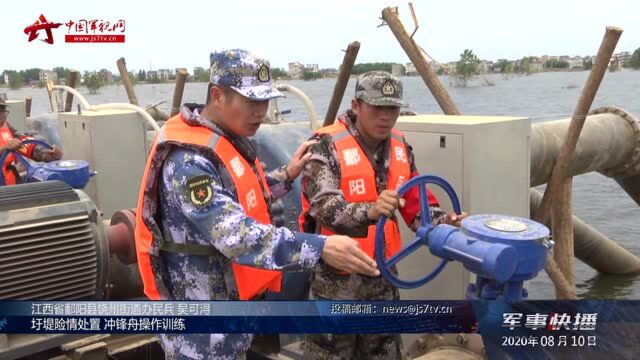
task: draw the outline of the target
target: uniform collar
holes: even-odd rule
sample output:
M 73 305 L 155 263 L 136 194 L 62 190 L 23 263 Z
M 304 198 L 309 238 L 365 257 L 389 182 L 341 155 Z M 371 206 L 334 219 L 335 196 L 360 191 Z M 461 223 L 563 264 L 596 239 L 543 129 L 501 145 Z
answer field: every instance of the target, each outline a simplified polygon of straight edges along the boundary
M 231 142 L 236 149 L 242 154 L 245 159 L 252 163 L 254 162 L 257 156 L 255 147 L 248 138 L 239 136 L 225 129 L 212 121 L 201 116 L 204 105 L 200 104 L 184 104 L 181 108 L 180 112 L 184 121 L 193 126 L 201 126 L 209 129 L 219 135 L 224 137 Z

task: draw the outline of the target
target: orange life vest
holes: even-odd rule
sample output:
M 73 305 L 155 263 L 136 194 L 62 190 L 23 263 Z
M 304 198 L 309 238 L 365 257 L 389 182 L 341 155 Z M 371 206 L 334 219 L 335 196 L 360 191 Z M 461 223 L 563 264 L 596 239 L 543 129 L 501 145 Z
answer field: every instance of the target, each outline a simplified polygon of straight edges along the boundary
M 340 121 L 337 121 L 332 125 L 318 129 L 315 134 L 328 134 L 332 137 L 339 159 L 341 178 L 340 188 L 346 201 L 351 203 L 358 202 L 376 202 L 378 195 L 374 170 L 366 155 L 356 140 L 349 132 L 345 124 Z M 389 165 L 386 190 L 396 190 L 410 178 L 410 169 L 406 146 L 401 131 L 393 129 L 390 136 L 389 157 Z M 397 221 L 390 218 L 386 223 L 384 230 L 385 236 L 385 253 L 387 258 L 401 250 L 402 243 Z M 362 250 L 373 258 L 375 253 L 375 242 L 376 224 L 368 226 L 367 238 L 356 238 Z M 302 204 L 302 212 L 298 221 L 302 232 L 310 205 L 303 192 L 301 196 Z M 319 232 L 324 235 L 333 235 L 333 231 L 322 225 Z
M 168 293 L 162 277 L 160 250 L 197 255 L 215 255 L 220 253 L 212 246 L 189 244 L 176 244 L 163 239 L 160 229 L 154 218 L 157 210 L 157 201 L 150 201 L 149 197 L 157 197 L 158 180 L 163 163 L 169 151 L 159 151 L 169 145 L 195 148 L 207 148 L 214 151 L 229 171 L 238 195 L 238 200 L 248 217 L 253 217 L 258 223 L 267 224 L 271 222 L 268 205 L 263 195 L 260 179 L 270 197 L 269 190 L 259 158 L 255 159 L 256 174 L 250 165 L 228 140 L 205 127 L 187 125 L 179 114 L 166 122 L 156 139 L 149 156 L 143 177 L 137 208 L 135 237 L 137 256 L 145 294 L 153 300 L 168 299 Z M 232 266 L 240 300 L 249 300 L 266 291 L 280 292 L 281 286 L 281 272 L 253 268 L 232 263 Z

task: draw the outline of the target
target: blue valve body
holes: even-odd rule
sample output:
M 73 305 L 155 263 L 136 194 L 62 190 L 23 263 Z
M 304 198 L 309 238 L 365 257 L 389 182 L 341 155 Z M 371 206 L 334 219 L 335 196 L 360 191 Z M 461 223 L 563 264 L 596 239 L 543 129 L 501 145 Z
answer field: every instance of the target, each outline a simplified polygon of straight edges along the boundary
M 512 247 L 504 244 L 488 242 L 468 237 L 456 228 L 448 225 L 439 225 L 430 232 L 429 237 L 429 248 L 432 254 L 441 258 L 458 261 L 462 263 L 467 270 L 480 276 L 495 279 L 501 282 L 508 280 L 513 274 L 516 268 L 518 259 L 516 250 Z
M 527 219 L 500 215 L 474 215 L 463 220 L 460 230 L 448 225 L 440 225 L 434 228 L 428 235 L 429 248 L 432 254 L 445 259 L 459 261 L 470 271 L 480 276 L 500 282 L 511 281 L 522 281 L 534 278 L 544 267 L 548 249 L 545 243 L 549 235 L 549 231 L 545 226 Z
M 28 176 L 28 181 L 31 182 L 38 181 L 59 180 L 66 183 L 73 188 L 80 189 L 84 188 L 89 181 L 91 176 L 96 175 L 89 170 L 89 163 L 82 160 L 60 160 L 56 161 L 34 166 Z
M 462 221 L 461 232 L 470 237 L 496 244 L 505 244 L 515 249 L 517 253 L 517 266 L 513 275 L 509 280 L 513 281 L 525 281 L 533 278 L 545 267 L 546 259 L 550 246 L 549 240 L 550 230 L 544 225 L 528 219 L 502 215 L 483 214 L 467 218 Z M 500 227 L 502 230 L 495 229 Z

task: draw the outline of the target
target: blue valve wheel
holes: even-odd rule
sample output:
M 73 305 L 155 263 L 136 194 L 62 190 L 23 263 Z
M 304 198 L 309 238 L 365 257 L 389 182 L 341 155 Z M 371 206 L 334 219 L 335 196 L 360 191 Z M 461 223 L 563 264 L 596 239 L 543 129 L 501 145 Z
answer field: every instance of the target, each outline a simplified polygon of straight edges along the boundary
M 5 161 L 9 154 L 13 153 L 18 161 L 19 161 L 24 165 L 27 172 L 29 175 L 33 171 L 33 167 L 31 165 L 30 161 L 23 156 L 23 155 L 16 151 L 7 150 L 2 152 L 0 156 L 0 166 L 4 166 Z M 28 139 L 21 142 L 22 145 L 34 144 L 42 146 L 48 149 L 52 149 L 52 146 L 42 141 L 32 139 Z M 0 170 L 0 186 L 6 185 L 3 172 Z
M 454 211 L 458 214 L 461 213 L 460 203 L 456 194 L 453 188 L 447 181 L 440 177 L 433 175 L 422 175 L 413 178 L 401 186 L 398 190 L 399 197 L 403 195 L 412 188 L 418 186 L 419 188 L 419 195 L 421 219 L 420 226 L 416 232 L 416 238 L 409 244 L 388 259 L 385 258 L 385 244 L 384 227 L 388 217 L 383 215 L 379 218 L 376 229 L 375 252 L 375 256 L 380 272 L 390 282 L 398 288 L 417 288 L 427 283 L 435 278 L 444 268 L 448 261 L 444 259 L 425 277 L 410 281 L 401 280 L 390 271 L 392 267 L 422 246 L 428 247 L 428 234 L 432 227 L 426 185 L 430 184 L 439 186 L 447 193 L 452 203 Z

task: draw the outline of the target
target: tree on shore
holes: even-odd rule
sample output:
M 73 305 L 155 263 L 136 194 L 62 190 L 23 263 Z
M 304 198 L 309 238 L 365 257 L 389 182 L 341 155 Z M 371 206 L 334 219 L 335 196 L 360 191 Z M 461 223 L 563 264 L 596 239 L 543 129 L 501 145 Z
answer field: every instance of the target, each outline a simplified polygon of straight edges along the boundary
M 306 81 L 314 80 L 317 79 L 322 78 L 322 76 L 319 72 L 305 71 L 303 73 L 302 79 Z
M 19 72 L 11 71 L 13 72 L 7 72 L 9 75 L 9 84 L 8 84 L 11 89 L 18 89 L 24 86 L 25 82 L 23 74 Z
M 85 72 L 84 81 L 85 86 L 89 89 L 91 95 L 92 94 L 97 94 L 99 90 L 103 85 L 103 80 L 101 76 L 99 74 L 95 73 L 91 73 Z
M 550 59 L 544 64 L 544 68 L 549 69 L 562 69 L 569 68 L 569 63 L 566 61 L 564 61 L 556 59 Z
M 455 86 L 462 87 L 466 87 L 468 83 L 471 79 L 479 74 L 479 65 L 480 61 L 478 57 L 470 49 L 466 49 L 460 54 L 460 59 L 457 63 L 453 71 L 449 75 L 454 81 Z
M 351 74 L 359 75 L 371 71 L 382 71 L 391 72 L 392 63 L 381 63 L 375 62 L 377 63 L 363 63 L 355 64 L 352 69 Z

